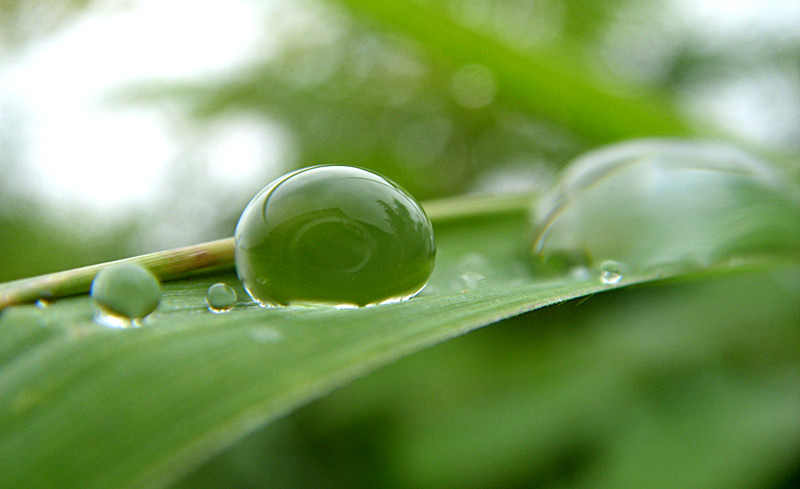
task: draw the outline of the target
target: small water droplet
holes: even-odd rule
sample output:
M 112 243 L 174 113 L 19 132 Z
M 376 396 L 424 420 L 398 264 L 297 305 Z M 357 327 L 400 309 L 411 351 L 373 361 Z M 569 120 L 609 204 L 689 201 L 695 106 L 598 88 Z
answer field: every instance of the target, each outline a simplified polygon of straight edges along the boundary
M 600 279 L 605 284 L 612 285 L 617 284 L 623 279 L 623 266 L 618 262 L 611 260 L 607 260 L 602 263 L 600 267 Z
M 474 289 L 481 285 L 482 283 L 486 281 L 486 277 L 482 273 L 472 270 L 470 270 L 459 275 L 458 279 L 463 289 L 468 290 Z
M 121 263 L 106 267 L 98 273 L 92 283 L 90 293 L 96 305 L 96 321 L 103 326 L 114 327 L 122 327 L 139 326 L 133 322 L 149 315 L 156 309 L 160 301 L 161 293 L 160 285 L 156 277 L 147 269 L 138 265 L 130 263 Z
M 589 153 L 567 165 L 557 185 L 537 203 L 535 220 L 536 236 L 533 250 L 544 269 L 562 273 L 575 266 L 587 266 L 598 271 L 605 260 L 612 260 L 625 264 L 628 272 L 666 274 L 705 268 L 738 256 L 756 256 L 761 253 L 796 253 L 800 248 L 800 192 L 780 170 L 753 156 L 725 145 L 673 140 L 644 140 L 615 145 Z M 608 280 L 616 275 L 608 272 Z
M 45 290 L 40 293 L 35 305 L 40 308 L 44 309 L 52 305 L 55 300 L 54 294 L 50 290 Z
M 404 190 L 386 178 L 364 169 L 344 166 L 322 165 L 299 170 L 277 179 L 256 195 L 241 215 L 235 231 L 235 262 L 238 275 L 249 295 L 260 304 L 274 306 L 296 304 L 342 307 L 374 305 L 404 300 L 418 293 L 425 285 L 433 269 L 435 250 L 431 223 L 418 203 Z
M 237 295 L 234 289 L 225 283 L 215 283 L 208 288 L 206 296 L 206 302 L 210 311 L 216 313 L 221 313 L 230 310 L 234 305 L 237 299 Z
M 457 277 L 454 285 L 457 289 L 466 290 L 474 289 L 480 286 L 486 282 L 491 269 L 489 261 L 483 254 L 475 252 L 471 252 L 461 255 L 454 267 L 458 270 L 464 270 Z

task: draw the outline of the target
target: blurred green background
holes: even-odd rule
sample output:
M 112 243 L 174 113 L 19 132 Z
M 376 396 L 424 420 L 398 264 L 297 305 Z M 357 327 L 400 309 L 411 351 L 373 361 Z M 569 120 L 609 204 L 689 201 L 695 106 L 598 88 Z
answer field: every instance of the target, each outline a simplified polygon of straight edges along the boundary
M 53 271 L 231 235 L 240 211 L 262 186 L 289 169 L 320 163 L 346 163 L 372 168 L 396 180 L 421 200 L 471 193 L 538 191 L 548 186 L 559 168 L 579 153 L 609 142 L 644 136 L 699 136 L 734 139 L 783 165 L 797 181 L 800 168 L 800 4 L 787 0 L 741 1 L 528 0 L 308 1 L 2 0 L 0 14 L 0 281 Z M 510 320 L 406 359 L 297 412 L 250 437 L 185 480 L 180 487 L 775 487 L 798 487 L 800 465 L 800 273 L 791 268 L 785 272 L 725 276 L 692 283 L 670 283 L 594 297 Z

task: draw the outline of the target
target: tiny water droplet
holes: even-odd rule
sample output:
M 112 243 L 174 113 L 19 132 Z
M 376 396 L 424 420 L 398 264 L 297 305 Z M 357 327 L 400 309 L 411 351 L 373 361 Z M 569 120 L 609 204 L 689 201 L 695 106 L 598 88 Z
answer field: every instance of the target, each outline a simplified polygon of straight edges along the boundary
M 234 289 L 225 283 L 216 283 L 211 285 L 207 291 L 206 300 L 208 307 L 211 312 L 218 313 L 225 312 L 231 309 L 237 300 L 237 295 Z
M 533 250 L 543 268 L 561 273 L 576 266 L 587 266 L 598 271 L 606 259 L 624 263 L 628 272 L 666 274 L 705 268 L 739 256 L 757 256 L 762 253 L 796 253 L 800 248 L 800 192 L 779 169 L 749 154 L 721 144 L 667 140 L 643 140 L 614 145 L 581 156 L 565 168 L 557 184 L 537 204 L 534 224 L 536 233 Z
M 605 284 L 611 285 L 619 283 L 623 277 L 623 268 L 621 264 L 612 260 L 607 260 L 600 265 L 600 279 Z
M 404 300 L 415 295 L 424 287 L 433 269 L 435 250 L 431 223 L 420 206 L 407 192 L 391 181 L 370 171 L 348 166 L 322 165 L 303 169 L 280 177 L 257 194 L 241 215 L 235 231 L 235 262 L 238 275 L 249 295 L 260 304 L 272 306 L 297 304 L 341 307 L 374 305 Z
M 483 254 L 475 252 L 470 252 L 462 255 L 458 260 L 455 266 L 456 270 L 464 270 L 458 276 L 455 282 L 455 288 L 463 290 L 470 290 L 478 287 L 485 283 L 490 272 L 491 268 L 488 260 Z
M 462 289 L 467 290 L 475 289 L 476 288 L 486 281 L 486 277 L 482 273 L 472 270 L 460 274 L 458 278 Z
M 38 308 L 44 309 L 52 305 L 55 300 L 54 294 L 50 290 L 45 290 L 40 293 L 38 298 L 35 304 Z
M 123 327 L 138 326 L 133 322 L 151 314 L 157 307 L 160 301 L 161 294 L 160 285 L 156 277 L 147 269 L 138 265 L 130 263 L 121 263 L 106 267 L 98 273 L 92 283 L 90 294 L 94 301 L 97 309 L 96 320 L 99 324 L 110 327 Z

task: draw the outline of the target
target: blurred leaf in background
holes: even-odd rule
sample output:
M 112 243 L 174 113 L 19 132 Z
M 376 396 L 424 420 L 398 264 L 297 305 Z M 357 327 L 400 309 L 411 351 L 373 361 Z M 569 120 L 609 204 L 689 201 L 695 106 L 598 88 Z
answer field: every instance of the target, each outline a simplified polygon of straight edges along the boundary
M 789 155 L 781 161 L 795 178 L 800 174 L 800 5 L 780 0 L 726 4 L 712 1 L 456 0 L 208 2 L 0 2 L 0 172 L 0 281 L 230 235 L 241 209 L 265 183 L 288 169 L 319 163 L 356 164 L 385 173 L 422 199 L 472 192 L 540 191 L 572 156 L 604 143 L 640 136 L 717 136 L 726 133 L 769 154 Z M 253 435 L 210 462 L 175 487 L 576 487 L 685 487 L 796 488 L 800 456 L 800 314 L 797 268 L 780 273 L 738 275 L 657 285 L 599 296 L 525 315 L 408 358 L 307 407 Z M 111 117 L 91 126 L 82 105 L 68 106 L 76 112 L 54 120 L 36 114 L 30 100 L 51 91 L 66 99 L 81 69 L 35 71 L 37 56 L 58 44 L 81 47 L 45 59 L 50 64 L 68 54 L 83 59 L 92 100 L 110 115 L 143 119 L 128 126 Z M 134 195 L 121 203 L 73 201 L 43 183 L 61 167 L 84 182 L 105 167 L 113 179 L 91 184 Z M 123 171 L 138 158 L 153 158 L 148 187 L 137 188 Z M 69 40 L 105 22 L 136 25 L 118 37 L 107 27 L 83 44 Z M 38 135 L 43 119 L 74 140 L 75 151 Z M 214 45 L 230 49 L 230 62 L 175 69 L 185 59 L 225 57 Z M 120 138 L 107 152 L 99 151 L 110 134 L 81 138 L 80 133 L 106 126 Z M 81 158 L 100 158 L 101 164 L 81 175 Z M 37 73 L 47 73 L 46 80 L 27 92 Z M 238 30 L 244 47 L 226 43 Z M 145 59 L 160 68 L 137 72 Z M 133 70 L 114 79 L 113 70 Z M 41 145 L 60 149 L 42 154 Z

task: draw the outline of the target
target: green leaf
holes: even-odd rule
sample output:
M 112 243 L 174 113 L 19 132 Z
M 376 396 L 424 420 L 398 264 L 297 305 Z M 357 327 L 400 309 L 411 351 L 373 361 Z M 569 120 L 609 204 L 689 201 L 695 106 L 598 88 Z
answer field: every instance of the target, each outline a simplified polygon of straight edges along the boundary
M 237 286 L 240 298 L 246 296 L 232 273 L 167 283 L 161 307 L 143 327 L 117 330 L 101 327 L 93 321 L 93 307 L 88 296 L 60 300 L 46 308 L 18 306 L 4 310 L 0 320 L 0 477 L 8 487 L 151 487 L 164 485 L 256 427 L 347 382 L 407 354 L 487 324 L 543 306 L 610 288 L 592 277 L 551 280 L 533 276 L 528 265 L 528 228 L 526 212 L 517 207 L 480 216 L 439 220 L 436 229 L 439 248 L 437 268 L 426 292 L 409 302 L 354 310 L 293 307 L 262 309 L 242 299 L 231 313 L 217 314 L 207 311 L 204 299 L 207 286 L 221 280 Z M 640 282 L 645 277 L 629 277 L 624 283 Z
M 594 276 L 540 277 L 532 272 L 529 261 L 529 226 L 524 201 L 501 199 L 494 206 L 487 200 L 487 210 L 470 215 L 456 212 L 462 204 L 469 210 L 475 201 L 448 201 L 432 205 L 439 252 L 436 269 L 427 289 L 419 297 L 404 303 L 350 310 L 307 307 L 260 308 L 242 298 L 230 313 L 209 313 L 204 300 L 208 285 L 222 280 L 235 285 L 240 298 L 247 297 L 232 272 L 167 283 L 160 309 L 141 328 L 109 329 L 94 323 L 92 301 L 85 295 L 58 301 L 48 307 L 16 306 L 4 310 L 0 319 L 0 478 L 8 487 L 53 488 L 162 487 L 254 429 L 350 381 L 406 355 L 471 330 L 543 306 L 613 288 Z M 618 285 L 628 285 L 654 278 L 629 275 Z

